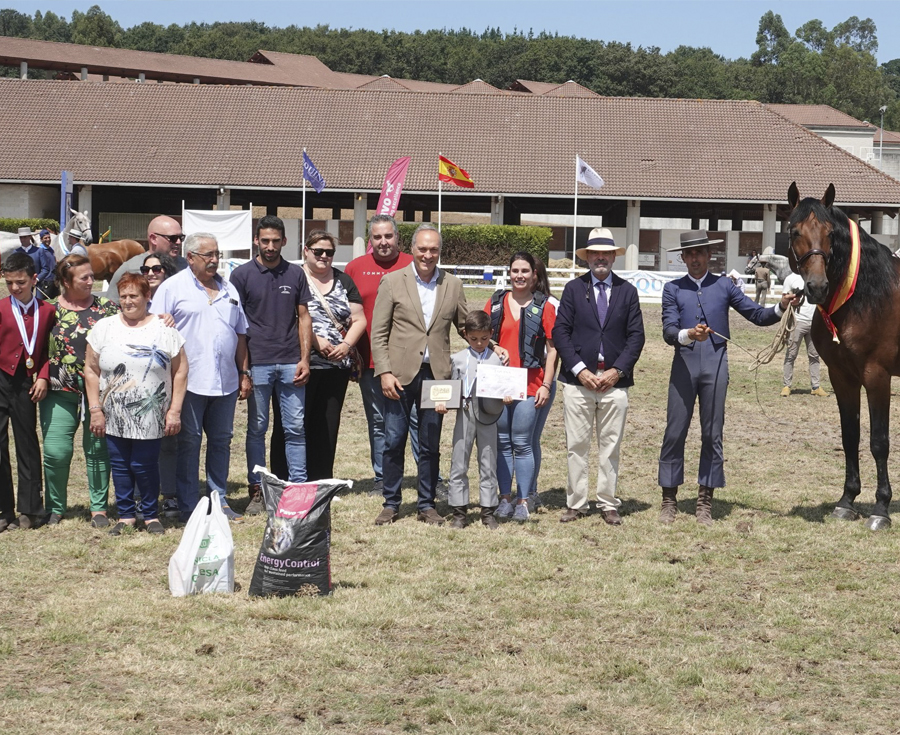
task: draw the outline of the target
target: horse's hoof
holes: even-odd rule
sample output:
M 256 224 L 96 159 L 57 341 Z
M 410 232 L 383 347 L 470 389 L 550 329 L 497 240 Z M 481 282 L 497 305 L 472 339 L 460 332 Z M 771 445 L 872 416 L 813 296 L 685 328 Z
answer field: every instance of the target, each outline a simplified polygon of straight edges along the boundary
M 891 519 L 886 516 L 880 516 L 872 515 L 867 519 L 865 524 L 866 528 L 873 531 L 890 528 L 891 524 Z
M 841 520 L 850 521 L 857 521 L 860 517 L 859 513 L 851 509 L 842 507 L 835 507 L 831 517 Z

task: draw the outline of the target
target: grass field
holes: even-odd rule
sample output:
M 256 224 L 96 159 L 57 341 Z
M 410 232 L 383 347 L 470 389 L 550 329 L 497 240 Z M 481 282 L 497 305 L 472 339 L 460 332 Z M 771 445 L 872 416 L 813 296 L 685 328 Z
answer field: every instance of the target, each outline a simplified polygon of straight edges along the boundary
M 797 361 L 794 396 L 779 398 L 781 355 L 755 378 L 747 354 L 732 348 L 725 440 L 727 487 L 717 492 L 711 530 L 693 521 L 695 484 L 683 486 L 679 519 L 671 528 L 658 525 L 659 490 L 655 483 L 671 351 L 662 341 L 658 306 L 646 306 L 647 346 L 637 368 L 623 450 L 619 494 L 624 500 L 622 528 L 607 527 L 597 513 L 570 525 L 557 522 L 565 503 L 565 447 L 559 399 L 546 426 L 540 491 L 547 508 L 525 526 L 507 524 L 493 533 L 476 524 L 460 532 L 415 522 L 413 490 L 406 492 L 402 519 L 389 528 L 372 525 L 381 503 L 367 494 L 371 480 L 364 416 L 357 387 L 348 391 L 336 474 L 361 481 L 333 506 L 333 597 L 251 600 L 246 593 L 265 522 L 255 517 L 235 526 L 237 593 L 174 599 L 167 590 L 166 566 L 181 534 L 175 528 L 159 539 L 140 533 L 113 539 L 88 527 L 83 462 L 77 461 L 69 494 L 75 508 L 59 527 L 0 534 L 0 719 L 5 733 L 42 733 L 897 733 L 897 688 L 900 683 L 900 615 L 897 604 L 898 548 L 896 532 L 868 533 L 861 524 L 827 520 L 844 480 L 836 399 L 810 397 L 804 353 Z M 231 465 L 231 504 L 245 505 L 244 407 L 240 406 Z M 769 342 L 773 329 L 756 329 L 732 314 L 734 340 L 755 353 Z M 863 509 L 873 503 L 874 470 L 863 416 Z M 688 476 L 695 474 L 700 438 L 695 430 L 689 439 Z M 452 429 L 452 417 L 443 430 L 446 451 Z

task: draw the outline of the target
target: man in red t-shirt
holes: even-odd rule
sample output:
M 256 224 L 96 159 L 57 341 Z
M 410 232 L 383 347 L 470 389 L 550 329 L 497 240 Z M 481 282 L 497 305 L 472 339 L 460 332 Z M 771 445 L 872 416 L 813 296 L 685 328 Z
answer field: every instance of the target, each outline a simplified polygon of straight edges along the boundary
M 383 487 L 382 458 L 384 447 L 384 421 L 383 406 L 384 400 L 380 380 L 375 377 L 370 345 L 374 306 L 379 284 L 385 274 L 399 270 L 413 262 L 410 254 L 400 252 L 399 232 L 394 217 L 379 214 L 369 221 L 369 246 L 370 252 L 351 261 L 345 268 L 346 273 L 353 281 L 360 293 L 367 324 L 366 333 L 360 340 L 357 346 L 366 369 L 362 372 L 359 382 L 369 430 L 370 452 L 375 481 L 372 494 L 381 495 Z M 416 435 L 415 426 L 410 426 L 411 435 Z M 417 448 L 413 439 L 413 452 L 417 455 Z

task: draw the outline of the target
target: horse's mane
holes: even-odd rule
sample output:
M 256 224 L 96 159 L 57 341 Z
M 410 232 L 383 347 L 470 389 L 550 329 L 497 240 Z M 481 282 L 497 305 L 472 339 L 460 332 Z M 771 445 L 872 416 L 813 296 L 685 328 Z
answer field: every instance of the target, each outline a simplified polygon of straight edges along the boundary
M 885 306 L 885 302 L 891 298 L 893 291 L 900 287 L 895 259 L 888 248 L 880 243 L 860 227 L 859 232 L 861 248 L 860 269 L 854 294 L 844 307 L 855 312 L 861 312 Z M 832 224 L 831 255 L 826 271 L 829 283 L 835 284 L 843 277 L 850 259 L 850 229 L 848 216 L 836 206 L 826 209 L 819 199 L 807 198 L 800 201 L 791 215 L 791 223 L 802 222 L 812 214 L 819 222 Z

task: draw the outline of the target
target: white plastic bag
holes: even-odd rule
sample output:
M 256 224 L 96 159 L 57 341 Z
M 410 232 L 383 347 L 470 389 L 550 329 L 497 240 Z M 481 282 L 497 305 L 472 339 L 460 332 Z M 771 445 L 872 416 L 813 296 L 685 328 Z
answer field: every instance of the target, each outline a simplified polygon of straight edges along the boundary
M 183 596 L 191 594 L 221 592 L 234 592 L 234 543 L 229 523 L 222 510 L 219 492 L 212 491 L 212 510 L 209 514 L 210 498 L 202 497 L 186 524 L 182 538 L 169 563 L 169 587 L 173 596 Z

